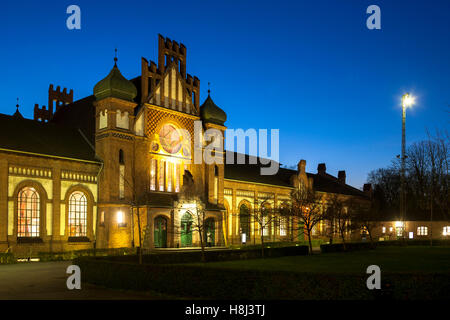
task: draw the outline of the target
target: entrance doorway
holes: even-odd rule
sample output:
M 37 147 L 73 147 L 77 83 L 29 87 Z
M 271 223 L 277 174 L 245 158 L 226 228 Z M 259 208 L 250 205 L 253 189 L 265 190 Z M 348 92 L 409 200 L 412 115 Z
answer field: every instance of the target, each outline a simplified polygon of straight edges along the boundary
M 181 247 L 188 247 L 192 246 L 192 218 L 191 213 L 187 212 L 182 216 L 181 221 Z
M 164 216 L 159 216 L 155 218 L 154 223 L 154 244 L 155 248 L 163 248 L 167 247 L 167 220 Z
M 204 237 L 206 246 L 214 246 L 215 244 L 215 222 L 214 218 L 209 218 L 205 220 Z

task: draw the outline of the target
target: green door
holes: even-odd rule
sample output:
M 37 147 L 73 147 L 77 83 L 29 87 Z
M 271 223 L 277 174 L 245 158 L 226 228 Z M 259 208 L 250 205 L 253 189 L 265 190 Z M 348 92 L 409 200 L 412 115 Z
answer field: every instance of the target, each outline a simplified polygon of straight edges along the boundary
M 154 246 L 157 248 L 162 248 L 167 247 L 167 219 L 161 216 L 160 216 L 156 218 L 155 217 L 154 232 Z
M 215 222 L 213 218 L 209 218 L 205 220 L 204 237 L 206 246 L 214 246 L 215 242 Z
M 187 212 L 182 216 L 181 221 L 181 247 L 188 247 L 192 245 L 192 219 L 191 215 Z

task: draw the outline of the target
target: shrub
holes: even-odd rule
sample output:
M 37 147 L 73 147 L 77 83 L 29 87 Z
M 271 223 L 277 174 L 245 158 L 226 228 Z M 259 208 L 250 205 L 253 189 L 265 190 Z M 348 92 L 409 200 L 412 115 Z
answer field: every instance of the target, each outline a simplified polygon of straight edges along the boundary
M 41 262 L 50 261 L 61 261 L 72 260 L 78 257 L 91 256 L 91 257 L 96 256 L 108 256 L 125 255 L 134 254 L 137 250 L 134 248 L 113 248 L 111 249 L 88 249 L 72 251 L 60 252 L 39 252 L 38 257 Z
M 321 251 L 323 253 L 338 252 L 360 250 L 366 250 L 373 249 L 378 246 L 401 246 L 405 245 L 412 246 L 430 246 L 430 240 L 421 240 L 409 239 L 405 241 L 398 239 L 400 240 L 378 241 L 373 243 L 369 242 L 350 242 L 345 244 L 346 251 L 344 248 L 343 243 L 328 244 L 324 244 L 320 245 Z M 433 241 L 433 246 L 450 246 L 450 239 L 437 239 Z
M 339 252 L 348 251 L 361 250 L 365 250 L 374 249 L 374 246 L 369 242 L 353 242 L 349 243 L 345 243 L 345 251 L 344 248 L 344 244 L 342 243 L 328 244 L 324 244 L 320 245 L 321 251 L 322 253 Z
M 185 252 L 163 252 L 147 254 L 143 255 L 143 263 L 160 264 L 171 264 L 182 263 L 201 262 L 201 251 L 187 251 Z M 245 249 L 205 251 L 205 258 L 206 262 L 212 262 L 236 260 L 254 259 L 261 258 L 261 248 L 255 249 L 249 249 L 245 248 Z M 265 257 L 269 258 L 298 255 L 308 255 L 308 246 L 290 246 L 292 247 L 264 248 L 264 253 Z M 112 261 L 131 262 L 137 261 L 136 255 L 129 255 L 127 256 L 119 256 L 104 258 Z
M 16 263 L 16 258 L 15 258 L 13 253 L 0 253 L 0 264 L 11 264 Z

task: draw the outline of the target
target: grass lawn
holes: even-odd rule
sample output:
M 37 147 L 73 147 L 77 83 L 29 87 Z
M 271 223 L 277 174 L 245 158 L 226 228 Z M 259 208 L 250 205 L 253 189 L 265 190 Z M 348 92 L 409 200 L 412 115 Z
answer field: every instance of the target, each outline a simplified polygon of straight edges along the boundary
M 370 265 L 378 265 L 382 272 L 415 272 L 419 273 L 450 272 L 450 247 L 405 246 L 407 247 L 379 247 L 374 250 L 367 250 L 339 253 L 316 254 L 311 256 L 294 256 L 274 258 L 232 261 L 207 263 L 205 264 L 197 263 L 188 265 L 196 265 L 208 268 L 231 268 L 249 270 L 247 269 L 277 271 L 325 273 L 358 273 L 356 274 L 366 273 L 366 268 Z

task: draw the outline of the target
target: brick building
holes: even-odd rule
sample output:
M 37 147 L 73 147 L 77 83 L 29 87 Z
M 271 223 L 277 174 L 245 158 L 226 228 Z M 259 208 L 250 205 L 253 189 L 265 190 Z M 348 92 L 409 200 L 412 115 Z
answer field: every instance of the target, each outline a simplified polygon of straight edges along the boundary
M 159 35 L 158 63 L 141 59 L 141 76 L 128 81 L 121 73 L 116 62 L 109 74 L 94 87 L 92 95 L 73 102 L 73 91 L 50 86 L 48 107 L 34 107 L 34 120 L 24 119 L 18 110 L 13 116 L 0 115 L 0 252 L 8 249 L 20 253 L 74 250 L 96 247 L 101 248 L 129 247 L 138 244 L 138 210 L 144 248 L 198 246 L 198 235 L 192 231 L 193 211 L 192 205 L 179 197 L 185 179 L 190 176 L 202 194 L 206 211 L 206 227 L 214 246 L 241 243 L 243 234 L 253 241 L 259 241 L 257 224 L 243 220 L 245 213 L 253 210 L 257 199 L 266 199 L 273 208 L 288 200 L 296 181 L 303 180 L 323 194 L 338 194 L 368 202 L 367 194 L 346 184 L 344 170 L 336 178 L 326 172 L 325 164 L 320 164 L 317 173 L 305 173 L 306 161 L 300 160 L 297 171 L 281 168 L 276 175 L 260 175 L 260 164 L 224 164 L 192 163 L 194 153 L 205 148 L 204 144 L 197 146 L 184 136 L 196 136 L 195 125 L 200 122 L 201 135 L 210 128 L 225 132 L 226 113 L 214 104 L 210 94 L 200 106 L 200 80 L 186 73 L 186 46 Z M 271 225 L 266 234 L 269 241 L 292 240 L 303 236 L 294 231 L 291 219 Z M 317 234 L 324 232 L 326 224 L 318 226 Z M 223 146 L 223 139 L 218 142 Z

